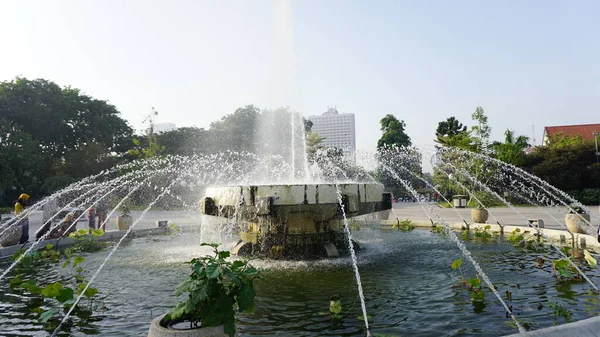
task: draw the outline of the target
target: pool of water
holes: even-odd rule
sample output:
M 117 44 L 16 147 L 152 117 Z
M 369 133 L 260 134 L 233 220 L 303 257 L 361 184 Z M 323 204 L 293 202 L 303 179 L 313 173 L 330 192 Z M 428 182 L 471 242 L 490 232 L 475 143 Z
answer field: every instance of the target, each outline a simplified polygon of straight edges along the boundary
M 461 253 L 448 238 L 425 230 L 402 232 L 391 230 L 363 229 L 354 233 L 364 248 L 358 256 L 360 270 L 370 322 L 371 333 L 392 336 L 500 336 L 517 332 L 498 300 L 487 289 L 484 307 L 473 305 L 469 291 L 459 285 L 460 274 L 449 266 Z M 238 333 L 242 336 L 365 336 L 364 322 L 360 321 L 361 310 L 351 264 L 347 257 L 333 260 L 311 261 L 254 261 L 254 265 L 262 270 L 266 280 L 257 282 L 256 312 L 252 314 L 238 316 Z M 174 288 L 188 276 L 188 266 L 183 262 L 209 251 L 199 247 L 200 233 L 185 233 L 180 235 L 152 237 L 136 239 L 122 246 L 107 264 L 95 283 L 102 299 L 93 320 L 65 327 L 60 336 L 146 336 L 149 322 L 155 317 L 167 312 L 178 301 L 173 295 Z M 499 240 L 492 242 L 467 242 L 468 248 L 503 296 L 507 290 L 513 294 L 510 304 L 521 323 L 536 329 L 553 325 L 556 320 L 549 301 L 558 303 L 572 312 L 574 321 L 599 314 L 598 295 L 594 294 L 590 285 L 583 283 L 557 283 L 549 262 L 542 269 L 536 268 L 536 259 L 541 256 L 547 261 L 557 256 L 546 252 L 526 251 Z M 48 335 L 28 308 L 36 300 L 8 287 L 7 279 L 0 282 L 0 336 Z M 30 273 L 32 277 L 49 282 L 67 272 L 51 265 L 45 265 Z M 340 295 L 345 317 L 338 322 L 321 313 L 327 311 L 331 295 Z M 84 268 L 92 274 L 109 252 L 103 251 L 87 255 Z M 585 265 L 584 270 L 591 279 L 598 282 L 600 275 Z M 465 260 L 462 268 L 466 276 L 474 276 L 473 268 Z

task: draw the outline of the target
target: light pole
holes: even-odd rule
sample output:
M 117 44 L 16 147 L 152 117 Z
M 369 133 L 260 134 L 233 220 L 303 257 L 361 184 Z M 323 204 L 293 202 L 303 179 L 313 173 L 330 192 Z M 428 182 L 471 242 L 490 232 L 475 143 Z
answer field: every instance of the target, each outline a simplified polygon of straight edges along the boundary
M 594 131 L 593 133 L 595 142 L 595 146 L 596 152 L 597 164 L 599 161 L 599 157 L 600 153 L 598 151 L 598 137 L 599 133 L 598 131 Z

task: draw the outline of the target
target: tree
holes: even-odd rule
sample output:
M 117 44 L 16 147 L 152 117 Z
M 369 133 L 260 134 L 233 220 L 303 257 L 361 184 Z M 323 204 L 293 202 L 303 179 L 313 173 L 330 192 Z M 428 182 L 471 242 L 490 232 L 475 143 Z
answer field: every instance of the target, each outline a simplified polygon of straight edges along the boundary
M 164 154 L 165 147 L 159 144 L 158 136 L 154 131 L 154 118 L 159 114 L 152 106 L 152 109 L 148 116 L 144 119 L 144 123 L 148 124 L 143 137 L 133 137 L 132 142 L 135 146 L 134 148 L 129 150 L 127 154 L 132 159 L 138 159 L 155 157 Z
M 51 162 L 46 161 L 39 143 L 33 139 L 29 133 L 23 131 L 19 125 L 6 119 L 0 118 L 0 200 L 9 201 L 16 199 L 15 196 L 25 190 L 35 193 L 43 180 L 47 170 L 51 168 Z
M 306 134 L 309 134 L 312 130 L 313 122 L 303 117 L 302 116 L 302 120 L 304 125 L 304 130 Z
M 378 139 L 377 148 L 380 149 L 386 147 L 391 147 L 395 146 L 400 147 L 408 147 L 412 145 L 410 138 L 405 132 L 406 123 L 402 120 L 398 120 L 394 115 L 388 114 L 380 120 L 381 126 L 381 131 L 383 131 L 383 134 L 379 140 Z
M 472 114 L 472 118 L 477 124 L 471 128 L 472 140 L 473 138 L 474 151 L 480 153 L 489 154 L 491 128 L 488 124 L 488 118 L 485 114 L 483 107 L 477 107 L 475 112 Z
M 0 116 L 18 125 L 40 143 L 43 153 L 55 159 L 61 159 L 68 152 L 90 143 L 96 143 L 104 145 L 108 152 L 124 152 L 129 145 L 128 142 L 132 134 L 132 130 L 128 123 L 120 117 L 120 113 L 116 108 L 105 101 L 94 99 L 89 96 L 81 94 L 80 90 L 69 87 L 61 88 L 53 82 L 41 79 L 33 80 L 22 78 L 17 78 L 13 81 L 0 83 Z
M 419 178 L 422 174 L 422 154 L 418 149 L 411 147 L 387 147 L 378 150 L 378 158 L 379 164 L 376 172 L 377 180 L 386 187 L 386 190 L 391 192 L 397 196 L 408 196 L 412 198 L 412 193 L 406 189 L 399 179 L 403 180 L 415 189 L 425 184 Z
M 445 140 L 452 137 L 459 135 L 468 135 L 467 128 L 468 127 L 459 122 L 453 115 L 444 121 L 438 123 L 438 127 L 437 127 L 435 135 L 436 135 L 436 140 L 435 140 L 438 144 L 445 145 Z
M 516 166 L 520 166 L 524 163 L 525 159 L 525 155 L 524 150 L 530 146 L 528 142 L 528 137 L 522 135 L 515 138 L 514 131 L 507 129 L 504 134 L 505 135 L 505 139 L 504 143 L 498 142 L 493 142 L 492 146 L 497 158 L 502 161 Z
M 318 150 L 325 148 L 323 147 L 325 146 L 321 145 L 322 141 L 327 138 L 319 136 L 316 132 L 309 132 L 307 136 L 305 141 L 306 143 L 306 147 L 307 155 L 309 162 L 314 162 L 315 154 Z
M 131 146 L 132 129 L 125 120 L 120 117 L 120 112 L 112 105 L 102 100 L 98 100 L 81 93 L 79 89 L 68 87 L 62 88 L 50 81 L 42 79 L 30 80 L 21 77 L 14 80 L 0 83 L 0 150 L 0 156 L 2 163 L 0 171 L 0 197 L 4 202 L 20 191 L 25 190 L 34 195 L 39 195 L 47 191 L 41 186 L 54 175 L 62 175 L 66 171 L 82 176 L 84 170 L 78 169 L 79 164 L 91 163 L 89 174 L 98 173 L 104 166 L 97 163 L 111 157 L 118 157 Z M 70 176 L 61 181 L 72 180 Z
M 595 150 L 595 145 L 593 140 L 584 140 L 579 136 L 570 136 L 556 135 L 550 138 L 548 146 L 536 147 L 531 154 L 527 155 L 523 164 L 523 168 L 535 175 L 545 180 L 552 185 L 560 189 L 567 191 L 579 190 L 585 188 L 600 187 L 600 181 L 597 180 L 600 175 L 597 174 L 598 165 L 593 165 L 596 163 Z
M 260 110 L 256 107 L 252 105 L 248 105 L 242 108 L 239 108 L 232 114 L 227 115 L 221 118 L 221 120 L 210 123 L 209 135 L 211 146 L 209 150 L 211 153 L 220 152 L 224 150 L 228 150 L 242 152 L 256 153 L 256 141 L 255 137 L 258 120 L 261 114 Z
M 164 149 L 164 154 L 177 155 L 186 155 L 188 156 L 208 153 L 210 145 L 209 142 L 208 132 L 202 128 L 192 127 L 184 127 L 174 130 L 158 134 L 158 142 Z

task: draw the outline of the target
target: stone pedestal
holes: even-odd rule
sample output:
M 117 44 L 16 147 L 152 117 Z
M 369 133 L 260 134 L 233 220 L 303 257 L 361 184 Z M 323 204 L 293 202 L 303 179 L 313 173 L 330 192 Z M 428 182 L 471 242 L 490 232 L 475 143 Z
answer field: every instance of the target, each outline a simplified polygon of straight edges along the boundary
M 239 254 L 256 254 L 269 256 L 275 258 L 302 258 L 335 256 L 347 252 L 348 244 L 344 229 L 343 219 L 359 215 L 390 210 L 392 206 L 391 193 L 383 193 L 383 185 L 372 183 L 368 184 L 314 184 L 292 185 L 256 185 L 225 187 L 209 187 L 206 191 L 206 195 L 202 200 L 202 213 L 209 215 L 236 218 L 241 229 L 239 233 L 241 241 L 233 251 Z

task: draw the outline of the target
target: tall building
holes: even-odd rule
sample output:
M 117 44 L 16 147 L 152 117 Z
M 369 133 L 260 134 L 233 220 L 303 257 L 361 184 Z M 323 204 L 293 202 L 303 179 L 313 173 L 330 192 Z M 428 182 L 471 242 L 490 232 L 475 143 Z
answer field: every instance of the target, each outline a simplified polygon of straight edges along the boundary
M 323 146 L 341 148 L 346 156 L 354 157 L 356 149 L 355 124 L 355 118 L 354 114 L 341 114 L 334 108 L 328 108 L 328 111 L 319 116 L 308 116 L 307 119 L 313 122 L 312 131 L 325 138 L 322 143 Z
M 176 124 L 172 123 L 155 123 L 154 126 L 154 132 L 158 134 L 159 133 L 167 132 L 172 131 L 177 129 Z

